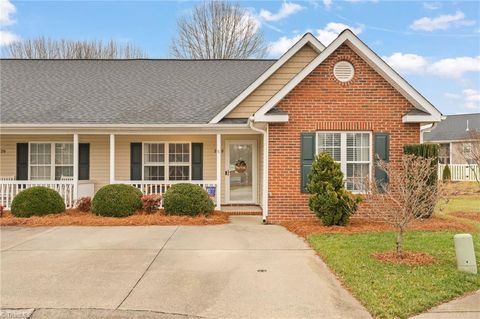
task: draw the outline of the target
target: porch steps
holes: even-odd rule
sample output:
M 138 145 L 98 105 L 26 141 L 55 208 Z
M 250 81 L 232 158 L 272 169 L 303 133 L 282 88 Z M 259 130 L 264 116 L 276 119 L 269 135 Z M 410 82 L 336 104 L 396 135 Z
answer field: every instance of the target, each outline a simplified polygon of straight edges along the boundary
M 225 213 L 227 213 L 231 215 L 262 215 L 262 210 L 260 206 L 253 205 L 237 206 L 238 205 L 233 206 L 227 205 L 221 206 L 221 211 Z

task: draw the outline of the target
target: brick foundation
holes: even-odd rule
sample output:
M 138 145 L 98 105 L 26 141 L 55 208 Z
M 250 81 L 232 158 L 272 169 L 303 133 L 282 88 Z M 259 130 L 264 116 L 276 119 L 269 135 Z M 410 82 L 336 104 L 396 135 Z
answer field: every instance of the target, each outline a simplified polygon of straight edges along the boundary
M 414 107 L 384 79 L 346 45 L 342 45 L 295 88 L 278 104 L 278 108 L 289 113 L 289 122 L 284 124 L 270 124 L 269 129 L 269 211 L 268 222 L 273 223 L 290 220 L 311 219 L 315 217 L 308 207 L 308 194 L 300 193 L 300 134 L 304 132 L 327 131 L 361 131 L 382 132 L 390 134 L 390 162 L 399 162 L 403 153 L 403 145 L 420 141 L 420 124 L 402 124 L 402 116 Z M 354 78 L 346 83 L 340 82 L 333 77 L 333 67 L 339 60 L 348 60 L 355 68 Z M 365 205 L 361 205 L 358 216 L 365 212 Z

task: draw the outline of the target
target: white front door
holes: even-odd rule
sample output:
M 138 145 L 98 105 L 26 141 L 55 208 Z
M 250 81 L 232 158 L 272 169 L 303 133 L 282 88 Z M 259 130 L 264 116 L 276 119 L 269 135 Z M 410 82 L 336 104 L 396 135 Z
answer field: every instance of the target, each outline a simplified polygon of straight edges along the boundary
M 249 141 L 232 141 L 226 140 L 225 169 L 225 181 L 226 203 L 256 203 L 257 181 L 257 143 L 255 140 Z

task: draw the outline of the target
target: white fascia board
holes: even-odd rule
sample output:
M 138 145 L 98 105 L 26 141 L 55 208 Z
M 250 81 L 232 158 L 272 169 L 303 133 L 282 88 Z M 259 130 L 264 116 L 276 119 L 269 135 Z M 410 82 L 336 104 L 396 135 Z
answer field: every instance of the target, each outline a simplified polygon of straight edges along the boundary
M 440 122 L 442 118 L 438 118 L 432 115 L 407 115 L 409 114 L 402 116 L 402 122 L 405 123 L 433 123 Z
M 434 123 L 441 120 L 442 114 L 429 102 L 375 53 L 369 48 L 357 37 L 348 29 L 343 32 L 328 46 L 308 65 L 268 101 L 263 107 L 258 110 L 256 114 L 265 114 L 274 107 L 307 76 L 333 53 L 341 45 L 345 43 L 358 54 L 373 68 L 380 74 L 404 96 L 414 106 L 418 109 L 430 113 Z
M 303 47 L 308 43 L 312 46 L 313 49 L 319 53 L 326 47 L 316 38 L 310 33 L 307 33 L 295 44 L 285 53 L 268 69 L 249 86 L 220 112 L 209 122 L 212 123 L 217 123 L 221 120 L 227 115 L 247 97 L 264 82 L 275 72 Z
M 254 122 L 258 122 L 275 123 L 284 123 L 288 122 L 289 118 L 288 114 L 266 115 L 259 114 L 254 116 Z

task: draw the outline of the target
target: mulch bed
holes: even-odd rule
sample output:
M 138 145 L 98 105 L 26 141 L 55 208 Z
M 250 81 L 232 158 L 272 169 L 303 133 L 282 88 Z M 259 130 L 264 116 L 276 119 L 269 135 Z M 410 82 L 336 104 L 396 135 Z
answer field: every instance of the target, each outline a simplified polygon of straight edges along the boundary
M 395 251 L 387 251 L 389 252 L 374 253 L 370 255 L 381 262 L 398 264 L 415 265 L 426 265 L 434 263 L 435 261 L 434 257 L 427 253 L 421 252 L 414 252 L 406 251 L 408 252 L 403 252 L 402 257 L 398 257 Z
M 467 219 L 480 222 L 480 213 L 474 212 L 455 212 L 451 214 L 454 215 L 454 216 Z
M 216 212 L 207 217 L 202 215 L 197 217 L 181 216 L 167 216 L 161 211 L 151 214 L 147 214 L 140 212 L 128 217 L 119 218 L 115 217 L 106 217 L 98 216 L 90 212 L 81 212 L 76 209 L 67 209 L 65 213 L 55 214 L 39 217 L 35 216 L 27 218 L 21 218 L 15 217 L 9 212 L 4 212 L 2 218 L 0 218 L 0 226 L 71 226 L 75 225 L 80 226 L 132 226 L 155 225 L 212 225 L 225 224 L 229 223 L 228 214 Z
M 318 234 L 334 234 L 339 233 L 348 234 L 374 232 L 394 231 L 394 228 L 390 225 L 383 222 L 364 219 L 356 218 L 350 220 L 350 223 L 346 226 L 323 226 L 320 221 L 313 220 L 311 221 L 292 221 L 280 223 L 290 231 L 300 236 L 305 237 Z M 412 225 L 411 230 L 418 230 L 431 231 L 442 230 L 465 231 L 475 231 L 475 227 L 452 220 L 443 219 L 434 217 L 430 219 L 415 221 Z

